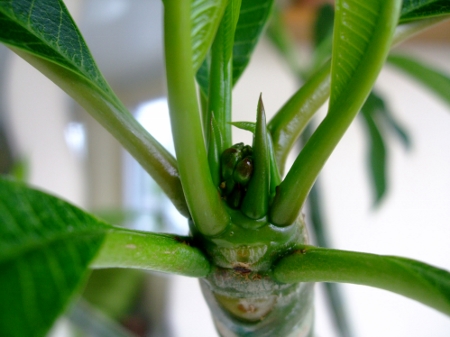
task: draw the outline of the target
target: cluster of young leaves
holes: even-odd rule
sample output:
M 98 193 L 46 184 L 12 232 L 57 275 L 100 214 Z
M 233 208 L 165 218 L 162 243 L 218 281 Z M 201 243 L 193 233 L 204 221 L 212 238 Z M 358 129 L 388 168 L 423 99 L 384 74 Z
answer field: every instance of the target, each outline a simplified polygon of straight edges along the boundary
M 229 220 L 210 173 L 211 166 L 204 144 L 203 134 L 217 135 L 209 130 L 220 129 L 222 138 L 215 142 L 219 150 L 231 143 L 230 112 L 231 89 L 247 63 L 272 7 L 272 1 L 201 1 L 166 0 L 164 10 L 167 73 L 172 124 L 175 134 L 176 160 L 134 120 L 103 78 L 73 20 L 61 0 L 0 0 L 0 40 L 67 92 L 121 142 L 159 184 L 181 213 L 192 218 L 202 235 L 214 235 L 221 232 Z M 0 182 L 0 277 L 1 301 L 0 334 L 10 336 L 42 336 L 64 309 L 84 279 L 89 266 L 95 268 L 119 267 L 148 269 L 204 278 L 210 271 L 210 263 L 199 249 L 189 246 L 190 238 L 144 233 L 115 228 L 58 199 L 3 178 Z M 337 2 L 331 78 L 329 65 L 323 66 L 293 97 L 268 125 L 267 130 L 273 139 L 274 156 L 280 170 L 283 166 L 285 156 L 310 119 L 331 93 L 328 115 L 316 131 L 279 187 L 269 214 L 274 224 L 281 226 L 289 225 L 297 216 L 321 168 L 344 132 L 362 106 L 388 53 L 391 35 L 397 23 L 394 13 L 400 10 L 399 2 L 342 0 Z M 274 277 L 281 282 L 316 281 L 333 281 L 372 285 L 402 293 L 448 313 L 450 305 L 450 273 L 405 259 L 300 247 L 295 253 L 282 259 L 274 268 Z M 448 15 L 450 10 L 444 1 L 423 0 L 403 2 L 402 18 L 412 24 L 421 19 L 433 20 Z M 199 79 L 203 70 L 203 61 L 209 59 L 209 71 L 219 75 L 203 76 L 210 82 L 199 80 L 202 91 L 208 95 L 208 108 L 200 115 L 194 79 L 197 70 Z M 364 272 L 368 268 L 354 264 L 354 259 L 372 262 L 379 267 L 392 263 L 401 264 L 403 272 L 391 267 L 382 274 Z M 407 292 L 392 285 L 393 278 L 409 285 Z M 349 20 L 350 26 L 342 24 L 344 17 Z M 208 111 L 214 111 L 214 116 L 208 118 Z M 362 13 L 367 20 L 357 20 Z M 346 267 L 349 273 L 341 274 Z M 421 72 L 413 71 L 419 78 Z

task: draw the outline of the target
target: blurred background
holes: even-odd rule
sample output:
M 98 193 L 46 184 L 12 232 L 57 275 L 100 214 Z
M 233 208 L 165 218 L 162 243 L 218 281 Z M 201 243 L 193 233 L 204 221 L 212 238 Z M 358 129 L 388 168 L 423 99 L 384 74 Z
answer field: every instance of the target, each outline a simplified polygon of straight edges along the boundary
M 389 143 L 387 172 L 388 188 L 385 198 L 375 207 L 367 166 L 367 141 L 365 125 L 357 118 L 326 165 L 321 177 L 323 215 L 326 221 L 329 241 L 333 248 L 409 257 L 450 270 L 450 106 L 393 68 L 385 66 L 375 86 L 411 138 L 411 147 L 408 152 L 392 135 L 385 136 Z M 56 86 L 5 47 L 0 46 L 0 143 L 3 155 L 2 172 L 14 171 L 30 184 L 55 194 L 116 224 L 138 229 L 188 234 L 186 220 L 177 213 L 152 180 L 109 134 Z M 162 4 L 160 0 L 65 0 L 103 73 L 117 94 L 141 123 L 163 144 L 171 149 L 170 124 L 166 105 L 162 37 Z M 196 279 L 138 272 L 113 271 L 94 272 L 87 286 L 84 299 L 67 315 L 74 326 L 89 326 L 103 336 L 111 335 L 92 324 L 92 317 L 98 317 L 119 334 L 123 332 L 110 319 L 117 319 L 141 336 L 208 337 L 216 334 Z M 442 314 L 403 297 L 367 287 L 343 285 L 341 289 L 353 336 L 442 337 L 450 335 L 450 319 Z M 298 88 L 298 80 L 268 40 L 264 37 L 257 47 L 250 65 L 236 86 L 233 97 L 233 115 L 235 121 L 254 121 L 258 96 L 261 92 L 269 119 Z M 450 74 L 450 27 L 447 23 L 398 46 L 399 51 L 413 55 Z M 312 55 L 311 28 L 320 1 L 283 2 L 283 16 L 297 44 L 300 57 L 306 61 Z M 315 336 L 337 337 L 321 287 L 317 287 Z M 251 134 L 234 129 L 234 140 L 251 143 Z M 52 335 L 62 336 L 69 319 L 63 319 Z M 90 335 L 82 328 L 79 335 Z M 92 306 L 103 307 L 102 313 Z

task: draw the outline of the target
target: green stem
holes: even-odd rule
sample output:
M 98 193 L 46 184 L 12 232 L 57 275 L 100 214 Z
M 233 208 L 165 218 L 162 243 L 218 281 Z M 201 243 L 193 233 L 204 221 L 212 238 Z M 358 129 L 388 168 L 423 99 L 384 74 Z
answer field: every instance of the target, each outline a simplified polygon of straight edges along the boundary
M 325 102 L 329 96 L 330 92 L 330 62 L 327 62 L 312 78 L 296 92 L 275 115 L 268 124 L 268 129 L 270 130 L 274 146 L 275 157 L 281 174 L 283 172 L 287 157 L 290 151 L 307 124 L 318 110 Z
M 279 281 L 285 283 L 308 282 L 333 282 L 359 284 L 384 289 L 411 298 L 436 309 L 450 316 L 450 273 L 446 271 L 415 260 L 397 257 L 336 250 L 306 246 L 299 246 L 295 252 L 288 256 L 283 258 L 274 266 L 274 277 Z
M 189 246 L 190 238 L 164 234 L 158 234 L 115 228 L 107 232 L 102 246 L 98 254 L 90 266 L 95 269 L 106 268 L 131 268 L 148 270 L 182 275 L 196 277 L 204 277 L 208 275 L 210 271 L 210 263 L 199 249 Z
M 190 1 L 179 0 L 165 1 L 164 20 L 166 65 L 169 102 L 171 121 L 181 181 L 192 218 L 201 233 L 205 235 L 216 235 L 223 231 L 230 221 L 217 189 L 214 185 L 210 173 L 203 135 L 201 119 L 197 99 L 192 62 L 192 54 L 190 32 Z
M 280 226 L 286 226 L 294 222 L 302 208 L 309 192 L 322 168 L 360 109 L 368 95 L 388 54 L 395 29 L 401 4 L 400 0 L 387 2 L 380 1 L 378 5 L 380 6 L 376 23 L 373 31 L 369 37 L 370 42 L 366 44 L 364 52 L 357 61 L 357 63 L 345 85 L 342 88 L 340 76 L 344 73 L 337 59 L 333 59 L 331 69 L 332 77 L 335 81 L 335 90 L 331 92 L 328 114 L 314 133 L 298 156 L 286 177 L 279 187 L 270 211 L 271 222 Z M 334 42 L 340 42 L 342 38 L 335 30 Z M 334 43 L 334 49 L 342 48 L 342 44 Z
M 181 214 L 188 217 L 189 213 L 178 173 L 177 163 L 173 156 L 150 135 L 135 119 L 131 113 L 117 100 L 113 102 L 97 91 L 92 89 L 91 85 L 73 72 L 46 60 L 33 55 L 16 48 L 10 48 L 16 53 L 41 72 L 73 98 L 103 126 L 119 141 L 153 178 L 168 196 Z
M 304 84 L 274 116 L 268 124 L 273 140 L 276 160 L 281 173 L 284 171 L 284 166 L 289 152 L 306 125 L 324 103 L 329 96 L 330 90 L 330 62 L 327 62 Z M 434 18 L 428 19 L 401 25 L 397 28 L 393 38 L 392 46 L 394 47 L 418 33 L 448 19 L 448 17 Z

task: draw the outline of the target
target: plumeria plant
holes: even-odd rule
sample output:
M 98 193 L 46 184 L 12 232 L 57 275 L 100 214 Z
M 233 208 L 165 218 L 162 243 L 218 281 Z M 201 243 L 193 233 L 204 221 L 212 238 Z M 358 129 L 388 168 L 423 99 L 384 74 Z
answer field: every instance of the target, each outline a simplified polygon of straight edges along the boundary
M 271 120 L 267 121 L 262 96 L 255 104 L 255 122 L 234 122 L 231 109 L 232 90 L 246 66 L 273 8 L 273 0 L 164 0 L 164 35 L 168 98 L 176 159 L 143 128 L 115 95 L 101 74 L 70 14 L 61 0 L 0 0 L 0 41 L 57 84 L 108 130 L 154 179 L 189 223 L 190 236 L 182 236 L 136 231 L 112 226 L 64 201 L 6 178 L 0 180 L 0 336 L 43 336 L 79 291 L 91 268 L 135 268 L 198 277 L 218 332 L 222 336 L 313 336 L 313 282 L 340 282 L 366 285 L 391 291 L 419 301 L 446 314 L 450 315 L 450 272 L 407 258 L 328 249 L 310 245 L 301 212 L 320 171 L 347 129 L 364 104 L 386 59 L 418 78 L 449 100 L 450 79 L 408 58 L 389 55 L 391 47 L 416 33 L 450 17 L 449 0 L 336 0 L 331 59 L 324 58 L 309 74 L 301 74 L 304 83 Z M 285 173 L 287 156 L 316 112 L 329 99 L 328 112 L 302 149 L 291 168 Z M 232 125 L 253 132 L 253 144 L 233 143 L 231 132 Z M 370 95 L 369 108 L 381 102 Z

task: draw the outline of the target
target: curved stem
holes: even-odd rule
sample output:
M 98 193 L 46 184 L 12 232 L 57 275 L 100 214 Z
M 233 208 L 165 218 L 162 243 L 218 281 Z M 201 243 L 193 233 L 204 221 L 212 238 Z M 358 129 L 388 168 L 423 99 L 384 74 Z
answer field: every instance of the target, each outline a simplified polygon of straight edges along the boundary
M 171 200 L 181 214 L 188 218 L 189 214 L 178 172 L 177 163 L 174 157 L 145 130 L 135 119 L 131 113 L 117 99 L 113 102 L 98 91 L 94 90 L 90 84 L 73 72 L 46 60 L 28 53 L 16 48 L 10 48 L 16 53 L 46 76 L 73 98 L 104 127 L 115 137 L 155 180 Z
M 271 222 L 280 226 L 286 226 L 294 222 L 298 215 L 310 190 L 322 168 L 363 104 L 369 93 L 388 54 L 397 22 L 401 4 L 400 0 L 386 2 L 380 1 L 372 3 L 374 14 L 372 19 L 370 31 L 364 39 L 360 39 L 356 34 L 343 23 L 345 19 L 337 20 L 333 39 L 333 56 L 331 70 L 331 93 L 328 113 L 300 153 L 286 177 L 279 187 L 270 211 Z M 342 59 L 348 50 L 347 39 L 352 40 L 363 41 L 361 46 L 357 47 L 358 52 L 352 62 L 345 63 Z M 337 17 L 347 15 L 349 10 L 341 3 L 342 10 L 336 12 Z M 355 7 L 353 15 L 357 15 L 358 11 L 363 7 Z M 344 37 L 343 33 L 349 35 Z
M 297 91 L 274 116 L 268 124 L 268 129 L 270 130 L 274 146 L 275 158 L 281 174 L 284 170 L 284 166 L 288 155 L 301 133 L 314 115 L 325 102 L 329 96 L 330 92 L 330 62 L 327 62 L 317 73 L 312 76 L 310 80 Z
M 95 269 L 106 268 L 131 268 L 148 270 L 182 275 L 196 277 L 204 277 L 208 275 L 210 271 L 210 263 L 199 249 L 189 246 L 190 238 L 164 234 L 158 234 L 146 232 L 141 232 L 117 228 L 113 228 L 107 232 L 102 246 L 98 254 L 90 266 Z
M 281 259 L 274 267 L 274 277 L 279 281 L 285 283 L 308 282 L 334 282 L 358 284 L 384 289 L 410 298 L 432 307 L 450 316 L 450 272 L 414 260 L 398 257 L 328 249 L 309 246 L 299 246 L 295 252 L 288 256 Z
M 194 79 L 194 73 L 192 65 L 192 54 L 190 32 L 190 1 L 178 0 L 165 1 L 164 18 L 165 44 L 166 66 L 170 114 L 175 146 L 181 180 L 188 205 L 194 223 L 203 235 L 217 235 L 225 229 L 229 222 L 229 217 L 222 202 L 219 192 L 213 183 L 209 168 L 203 135 L 201 120 Z

